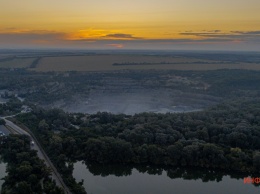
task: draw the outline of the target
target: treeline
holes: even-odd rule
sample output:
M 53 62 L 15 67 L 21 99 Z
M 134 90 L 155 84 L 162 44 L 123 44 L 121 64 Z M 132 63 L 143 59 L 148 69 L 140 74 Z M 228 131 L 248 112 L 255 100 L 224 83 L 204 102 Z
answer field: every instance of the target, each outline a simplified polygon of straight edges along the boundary
M 30 68 L 36 68 L 38 64 L 42 58 L 43 57 L 37 57 L 32 63 L 30 66 Z
M 7 166 L 7 171 L 8 175 L 4 177 L 4 183 L 2 186 L 2 194 L 8 194 L 12 193 L 19 194 L 32 194 L 36 193 L 41 194 L 45 193 L 52 194 L 64 194 L 64 192 L 61 188 L 57 187 L 55 182 L 50 177 L 51 170 L 45 165 L 43 160 L 39 159 L 35 150 L 30 150 L 30 140 L 28 136 L 14 135 L 9 135 L 8 137 L 1 140 L 1 145 L 0 150 L 2 159 L 9 164 Z
M 100 176 L 104 177 L 112 175 L 118 176 L 127 176 L 132 175 L 134 169 L 141 173 L 146 173 L 152 175 L 162 175 L 165 171 L 169 178 L 173 179 L 177 179 L 181 178 L 185 180 L 202 180 L 203 182 L 218 181 L 216 182 L 222 181 L 223 177 L 228 176 L 235 179 L 242 179 L 250 175 L 246 173 L 238 173 L 222 171 L 211 170 L 204 168 L 194 168 L 180 167 L 164 166 L 144 165 L 140 165 L 110 164 L 104 165 L 89 163 L 85 163 L 89 171 L 95 176 Z M 257 174 L 253 174 L 252 177 L 257 177 Z M 255 184 L 255 186 L 260 186 L 259 184 Z
M 18 119 L 27 125 L 36 133 L 49 153 L 56 162 L 56 165 L 60 166 L 69 160 L 84 160 L 88 162 L 103 163 L 155 164 L 159 165 L 209 168 L 230 170 L 242 172 L 260 172 L 260 100 L 249 100 L 228 102 L 224 104 L 219 105 L 208 110 L 194 113 L 172 114 L 159 114 L 149 113 L 137 114 L 133 116 L 119 115 L 114 115 L 107 113 L 99 113 L 94 115 L 74 114 L 67 114 L 62 111 L 54 109 L 46 111 L 42 109 L 36 109 L 31 113 L 19 116 Z M 81 127 L 78 129 L 74 128 L 75 125 Z
M 211 62 L 205 61 L 195 61 L 191 62 L 187 61 L 181 62 L 172 62 L 166 61 L 163 61 L 159 62 L 130 62 L 114 63 L 111 65 L 116 66 L 126 66 L 130 65 L 128 66 L 134 65 L 132 66 L 137 65 L 171 65 L 178 64 L 176 65 L 185 64 L 211 64 L 209 65 L 216 64 L 220 64 L 220 62 L 218 61 L 209 61 Z M 222 61 L 221 64 L 232 64 L 232 62 L 226 61 Z

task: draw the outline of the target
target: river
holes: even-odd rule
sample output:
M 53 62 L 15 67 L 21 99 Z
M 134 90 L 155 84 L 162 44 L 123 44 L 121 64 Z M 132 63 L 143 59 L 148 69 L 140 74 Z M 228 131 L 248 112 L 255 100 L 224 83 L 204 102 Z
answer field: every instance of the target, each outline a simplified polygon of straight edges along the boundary
M 81 162 L 76 162 L 74 165 L 73 177 L 78 181 L 84 180 L 83 186 L 89 194 L 164 194 L 219 194 L 231 194 L 229 193 L 243 194 L 247 193 L 254 194 L 259 194 L 260 188 L 252 184 L 244 184 L 243 175 L 228 175 L 225 173 L 221 173 L 213 171 L 208 171 L 199 169 L 197 170 L 192 169 L 188 170 L 183 169 L 167 170 L 150 167 L 135 167 L 135 168 L 126 166 L 96 165 L 86 165 Z

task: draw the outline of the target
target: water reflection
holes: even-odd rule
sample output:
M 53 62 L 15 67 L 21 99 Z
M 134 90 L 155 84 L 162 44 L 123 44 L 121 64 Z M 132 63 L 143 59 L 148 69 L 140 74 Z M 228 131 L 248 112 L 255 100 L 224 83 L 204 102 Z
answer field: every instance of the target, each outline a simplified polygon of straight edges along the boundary
M 149 166 L 110 165 L 85 164 L 77 161 L 74 166 L 73 176 L 79 181 L 84 180 L 84 186 L 89 194 L 92 193 L 99 194 L 112 193 L 114 194 L 129 193 L 141 194 L 145 193 L 154 194 L 182 193 L 180 194 L 191 193 L 212 193 L 210 194 L 219 193 L 253 193 L 251 194 L 259 193 L 260 188 L 251 184 L 244 184 L 243 179 L 247 176 L 252 176 L 248 174 L 238 174 L 221 172 L 212 170 L 200 169 L 172 168 Z
M 245 174 L 231 172 L 229 173 L 218 171 L 199 168 L 174 168 L 153 166 L 135 165 L 134 166 L 128 165 L 106 165 L 83 163 L 81 164 L 85 164 L 87 169 L 95 176 L 100 176 L 105 177 L 110 175 L 114 175 L 118 177 L 125 176 L 130 176 L 132 173 L 133 169 L 135 169 L 140 173 L 146 173 L 150 175 L 161 175 L 164 171 L 166 172 L 168 177 L 172 179 L 181 178 L 185 180 L 201 180 L 204 182 L 214 181 L 218 182 L 222 181 L 223 177 L 228 175 L 233 179 L 241 180 L 242 179 L 249 176 L 256 177 L 256 175 L 252 174 L 245 173 Z

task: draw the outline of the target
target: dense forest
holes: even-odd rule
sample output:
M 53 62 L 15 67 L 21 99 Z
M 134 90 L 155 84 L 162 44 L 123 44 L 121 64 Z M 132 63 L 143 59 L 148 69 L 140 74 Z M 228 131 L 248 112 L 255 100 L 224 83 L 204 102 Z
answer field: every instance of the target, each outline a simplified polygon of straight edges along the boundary
M 133 116 L 122 115 L 115 115 L 107 113 L 98 113 L 93 115 L 75 114 L 68 114 L 58 109 L 46 110 L 36 108 L 33 112 L 17 116 L 18 121 L 26 124 L 39 138 L 50 156 L 61 169 L 65 164 L 66 161 L 75 160 L 83 160 L 88 162 L 101 163 L 149 164 L 173 166 L 210 168 L 252 173 L 260 172 L 260 104 L 259 100 L 248 99 L 241 101 L 234 101 L 221 104 L 204 111 L 191 113 L 171 114 L 161 114 L 147 113 L 137 114 Z
M 56 183 L 50 177 L 51 170 L 45 165 L 43 161 L 39 159 L 35 150 L 30 150 L 30 140 L 28 136 L 16 135 L 9 135 L 7 138 L 1 137 L 1 147 L 0 145 L 1 159 L 8 163 L 7 170 L 7 175 L 4 179 L 4 183 L 2 187 L 2 194 L 9 194 L 13 193 L 20 194 L 32 194 L 36 193 L 41 194 L 41 193 L 56 194 L 64 194 L 63 190 L 56 186 Z

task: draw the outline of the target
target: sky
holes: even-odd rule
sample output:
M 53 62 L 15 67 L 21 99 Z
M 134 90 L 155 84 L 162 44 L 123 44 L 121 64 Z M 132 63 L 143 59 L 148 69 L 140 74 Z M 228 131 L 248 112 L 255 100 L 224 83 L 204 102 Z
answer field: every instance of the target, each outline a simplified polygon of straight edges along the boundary
M 0 48 L 57 48 L 80 49 L 143 49 L 166 50 L 231 50 L 260 51 L 260 0 L 130 0 L 30 0 L 0 0 Z

